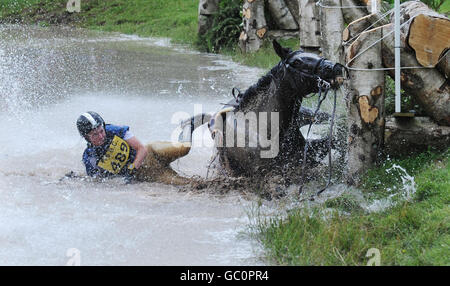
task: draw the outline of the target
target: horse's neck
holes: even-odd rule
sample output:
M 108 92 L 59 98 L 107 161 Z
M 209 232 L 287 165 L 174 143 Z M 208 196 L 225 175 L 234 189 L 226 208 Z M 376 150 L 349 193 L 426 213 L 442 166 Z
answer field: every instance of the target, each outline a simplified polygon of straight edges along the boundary
M 243 94 L 239 104 L 240 110 L 245 110 L 260 111 L 260 109 L 270 109 L 274 105 L 269 103 L 272 101 L 280 101 L 279 97 L 284 97 L 281 101 L 292 100 L 291 96 L 295 94 L 295 90 L 284 80 L 283 67 L 281 63 L 280 63 L 274 67 L 265 75 L 258 80 L 257 83 L 249 87 Z M 269 104 L 258 104 L 262 97 L 264 97 L 264 102 Z
M 276 66 L 274 68 L 265 75 L 258 80 L 257 83 L 249 87 L 244 93 L 242 97 L 241 104 L 241 106 L 246 104 L 247 103 L 252 99 L 258 96 L 259 94 L 267 92 L 270 88 L 271 84 L 275 77 L 278 69 L 280 67 Z
M 264 76 L 259 79 L 258 82 L 250 87 L 245 91 L 239 104 L 238 111 L 247 112 L 255 112 L 259 114 L 261 112 L 267 112 L 269 117 L 271 116 L 271 112 L 278 112 L 280 131 L 282 133 L 287 129 L 291 122 L 293 117 L 298 110 L 296 106 L 300 107 L 299 104 L 301 99 L 297 99 L 299 91 L 294 89 L 283 73 L 281 64 L 276 66 Z

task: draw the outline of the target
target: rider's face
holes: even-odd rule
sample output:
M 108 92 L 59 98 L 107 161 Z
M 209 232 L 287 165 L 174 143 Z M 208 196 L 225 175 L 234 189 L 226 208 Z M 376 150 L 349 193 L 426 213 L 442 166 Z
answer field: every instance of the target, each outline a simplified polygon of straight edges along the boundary
M 100 126 L 98 127 L 87 134 L 87 136 L 90 142 L 95 146 L 99 146 L 103 145 L 106 137 L 106 134 L 104 129 L 103 126 Z

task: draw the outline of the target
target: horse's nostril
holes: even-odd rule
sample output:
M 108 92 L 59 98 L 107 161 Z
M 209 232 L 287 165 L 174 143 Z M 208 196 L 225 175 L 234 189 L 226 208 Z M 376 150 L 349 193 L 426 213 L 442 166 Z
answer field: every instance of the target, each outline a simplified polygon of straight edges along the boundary
M 335 82 L 340 85 L 342 85 L 344 82 L 344 77 L 336 77 Z

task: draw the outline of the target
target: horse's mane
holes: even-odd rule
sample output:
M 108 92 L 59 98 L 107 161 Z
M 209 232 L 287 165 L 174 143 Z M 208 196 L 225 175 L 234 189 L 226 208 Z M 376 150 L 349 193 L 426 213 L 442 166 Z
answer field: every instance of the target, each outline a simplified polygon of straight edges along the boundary
M 239 106 L 241 107 L 243 106 L 252 98 L 263 93 L 268 90 L 273 82 L 278 82 L 279 80 L 279 76 L 281 69 L 282 71 L 282 66 L 281 62 L 275 66 L 265 75 L 260 78 L 256 83 L 252 85 L 242 94 L 240 99 L 239 102 Z
M 241 108 L 245 107 L 250 100 L 256 96 L 260 96 L 263 94 L 267 94 L 267 92 L 274 94 L 280 86 L 280 82 L 284 79 L 287 71 L 283 62 L 281 61 L 271 69 L 267 74 L 263 76 L 254 84 L 249 87 L 244 93 L 240 95 L 239 102 L 239 107 Z M 297 92 L 301 92 L 300 87 L 306 87 L 304 85 L 306 78 L 301 75 L 297 74 L 295 79 L 289 77 L 290 82 L 291 86 L 296 86 Z M 297 81 L 293 82 L 292 80 Z

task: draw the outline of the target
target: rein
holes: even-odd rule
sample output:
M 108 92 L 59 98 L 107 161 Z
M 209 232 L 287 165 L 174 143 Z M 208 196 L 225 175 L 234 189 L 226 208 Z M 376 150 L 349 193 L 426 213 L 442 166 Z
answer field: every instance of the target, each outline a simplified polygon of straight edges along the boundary
M 318 103 L 315 111 L 313 117 L 313 119 L 309 125 L 306 138 L 306 142 L 304 150 L 302 168 L 302 174 L 301 181 L 302 185 L 299 188 L 299 194 L 301 194 L 303 190 L 305 174 L 306 158 L 307 153 L 309 145 L 309 141 L 307 139 L 309 138 L 309 134 L 315 118 L 319 110 L 321 105 L 325 99 L 330 89 L 330 84 L 327 82 L 319 78 L 318 81 L 318 86 L 319 90 L 318 95 Z M 332 115 L 330 125 L 329 135 L 328 142 L 328 149 L 329 169 L 329 173 L 328 180 L 326 186 L 317 192 L 316 195 L 317 196 L 327 189 L 331 183 L 332 171 L 332 160 L 331 156 L 332 140 L 333 127 L 334 123 L 336 107 L 337 98 L 337 94 L 334 88 L 334 99 Z M 313 200 L 313 196 L 309 199 Z M 324 91 L 322 94 L 322 90 Z

